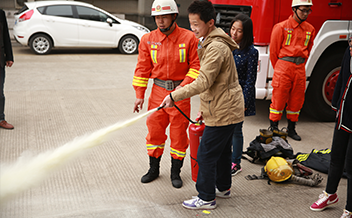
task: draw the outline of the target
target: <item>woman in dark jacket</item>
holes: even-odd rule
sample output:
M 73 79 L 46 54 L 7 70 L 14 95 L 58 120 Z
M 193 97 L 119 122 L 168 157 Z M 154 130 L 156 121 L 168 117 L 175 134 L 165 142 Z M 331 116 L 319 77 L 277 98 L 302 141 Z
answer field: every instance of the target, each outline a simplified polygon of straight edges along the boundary
M 256 114 L 255 105 L 255 86 L 257 74 L 258 52 L 253 45 L 253 27 L 252 20 L 246 15 L 241 13 L 237 15 L 231 23 L 230 28 L 230 35 L 234 41 L 241 47 L 233 51 L 233 54 L 238 74 L 238 79 L 240 84 L 242 88 L 245 104 L 245 116 L 251 116 Z M 235 131 L 233 137 L 232 170 L 232 176 L 233 176 L 242 171 L 241 166 L 240 166 L 243 147 L 243 135 L 242 131 L 243 121 L 241 124 L 236 126 Z
M 345 166 L 347 177 L 347 202 L 343 213 L 342 218 L 352 218 L 352 72 L 352 46 L 351 37 L 349 40 L 349 48 L 347 48 L 343 58 L 340 72 L 335 89 L 332 101 L 332 109 L 337 112 L 336 120 L 336 124 L 333 137 L 333 141 L 331 151 L 331 159 L 326 188 L 324 192 L 319 196 L 319 200 L 314 203 L 310 208 L 316 211 L 323 211 L 326 207 L 338 202 L 338 197 L 336 193 Z

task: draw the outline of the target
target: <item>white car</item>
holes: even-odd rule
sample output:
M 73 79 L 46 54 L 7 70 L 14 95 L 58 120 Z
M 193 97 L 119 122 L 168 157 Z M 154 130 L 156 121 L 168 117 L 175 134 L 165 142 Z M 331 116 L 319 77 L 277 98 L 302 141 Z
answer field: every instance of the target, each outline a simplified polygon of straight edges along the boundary
M 118 18 L 101 9 L 90 4 L 73 1 L 38 1 L 34 2 L 26 2 L 24 7 L 17 12 L 15 16 L 14 37 L 21 45 L 27 45 L 37 54 L 48 54 L 53 47 L 85 47 L 114 48 L 119 48 L 120 52 L 124 54 L 134 54 L 138 52 L 138 45 L 141 38 L 144 34 L 150 32 L 146 27 L 134 22 Z

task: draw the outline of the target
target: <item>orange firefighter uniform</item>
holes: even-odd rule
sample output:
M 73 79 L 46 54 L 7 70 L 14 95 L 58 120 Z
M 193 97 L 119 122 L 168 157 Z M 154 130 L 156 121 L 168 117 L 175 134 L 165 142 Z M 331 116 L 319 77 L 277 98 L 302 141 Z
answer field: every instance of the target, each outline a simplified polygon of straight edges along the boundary
M 286 111 L 287 119 L 297 123 L 299 114 L 304 102 L 306 78 L 305 67 L 305 63 L 311 50 L 315 36 L 315 30 L 312 25 L 305 21 L 300 24 L 293 19 L 292 14 L 288 19 L 279 23 L 274 26 L 271 36 L 270 47 L 270 58 L 274 71 L 272 82 L 272 87 L 273 87 L 269 119 L 275 122 L 280 120 L 286 104 L 287 104 Z
M 191 31 L 178 27 L 177 24 L 175 30 L 168 36 L 164 34 L 158 29 L 144 35 L 141 40 L 139 47 L 139 53 L 137 66 L 134 73 L 133 84 L 137 98 L 144 99 L 145 93 L 149 79 L 154 79 L 154 82 L 148 103 L 148 110 L 159 107 L 163 100 L 169 93 L 173 91 L 172 87 L 166 88 L 162 87 L 166 82 L 168 85 L 173 84 L 175 89 L 179 85 L 183 86 L 192 82 L 198 77 L 200 65 L 197 50 L 198 43 L 199 41 Z M 181 160 L 185 157 L 189 142 L 187 134 L 187 128 L 190 122 L 175 108 L 162 109 L 151 114 L 147 119 L 148 134 L 146 140 L 148 155 L 157 158 L 163 154 L 165 142 L 167 138 L 165 132 L 168 125 L 170 124 L 170 137 L 171 141 L 170 150 L 171 156 L 175 159 Z M 189 118 L 190 114 L 190 99 L 186 99 L 177 103 L 177 105 Z

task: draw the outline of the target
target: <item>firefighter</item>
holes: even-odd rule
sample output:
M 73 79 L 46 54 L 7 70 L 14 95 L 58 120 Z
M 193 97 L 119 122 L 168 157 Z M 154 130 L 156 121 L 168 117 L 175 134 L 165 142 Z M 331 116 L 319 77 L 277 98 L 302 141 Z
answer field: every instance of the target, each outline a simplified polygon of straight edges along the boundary
M 315 28 L 305 20 L 311 12 L 312 0 L 292 0 L 292 8 L 293 14 L 287 19 L 275 25 L 272 31 L 270 45 L 270 58 L 274 71 L 272 82 L 272 87 L 273 87 L 269 118 L 270 120 L 270 128 L 278 132 L 278 123 L 282 116 L 284 109 L 287 103 L 286 112 L 288 123 L 287 131 L 288 136 L 295 140 L 301 141 L 301 137 L 296 133 L 295 126 L 304 102 L 306 78 L 305 67 L 306 62 L 312 47 L 315 36 Z
M 200 65 L 197 52 L 198 40 L 191 31 L 178 27 L 176 21 L 178 14 L 178 9 L 174 0 L 155 0 L 152 5 L 151 14 L 158 28 L 143 36 L 140 43 L 138 61 L 135 71 L 133 81 L 133 85 L 136 95 L 133 112 L 138 112 L 143 108 L 145 92 L 147 88 L 148 80 L 153 79 L 154 84 L 148 102 L 148 110 L 158 107 L 162 102 L 164 97 L 173 91 L 183 86 L 192 82 L 198 77 Z M 169 124 L 171 144 L 170 146 L 171 162 L 171 177 L 172 185 L 176 188 L 182 187 L 182 181 L 180 176 L 180 172 L 189 142 L 186 130 L 189 124 L 188 120 L 175 108 L 168 108 L 166 109 L 161 109 L 149 116 L 146 121 L 148 129 L 146 140 L 147 151 L 149 156 L 149 163 L 150 167 L 148 171 L 141 179 L 141 183 L 148 183 L 156 179 L 159 175 L 160 160 L 164 150 L 165 142 L 167 138 L 165 131 Z M 178 106 L 189 118 L 190 114 L 190 100 L 189 98 L 177 103 Z

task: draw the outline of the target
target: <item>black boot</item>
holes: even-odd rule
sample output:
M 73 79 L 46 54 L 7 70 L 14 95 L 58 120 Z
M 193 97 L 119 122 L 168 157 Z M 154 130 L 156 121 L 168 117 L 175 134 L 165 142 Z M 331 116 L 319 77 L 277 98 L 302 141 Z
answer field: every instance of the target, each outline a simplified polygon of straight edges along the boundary
M 269 130 L 273 131 L 276 130 L 278 131 L 279 130 L 278 127 L 278 121 L 274 122 L 275 121 L 270 120 L 270 125 Z
M 291 120 L 288 120 L 288 128 L 287 126 L 288 131 L 286 132 L 288 132 L 288 136 L 297 141 L 301 141 L 301 137 L 299 136 L 295 130 L 295 128 L 296 122 L 292 122 Z
M 172 158 L 171 177 L 170 175 L 173 187 L 177 188 L 181 188 L 183 184 L 183 183 L 180 176 L 181 168 L 183 165 L 183 159 L 181 160 L 176 159 Z
M 161 156 L 158 158 L 153 157 L 149 156 L 149 163 L 150 167 L 147 173 L 141 178 L 141 182 L 144 183 L 148 183 L 156 179 L 159 175 L 159 171 Z
M 269 130 L 270 130 L 273 132 L 273 136 L 277 136 L 285 140 L 286 140 L 288 134 L 287 131 L 285 131 L 286 128 L 285 127 L 280 130 L 278 128 L 278 121 L 275 122 L 270 120 L 270 125 Z

